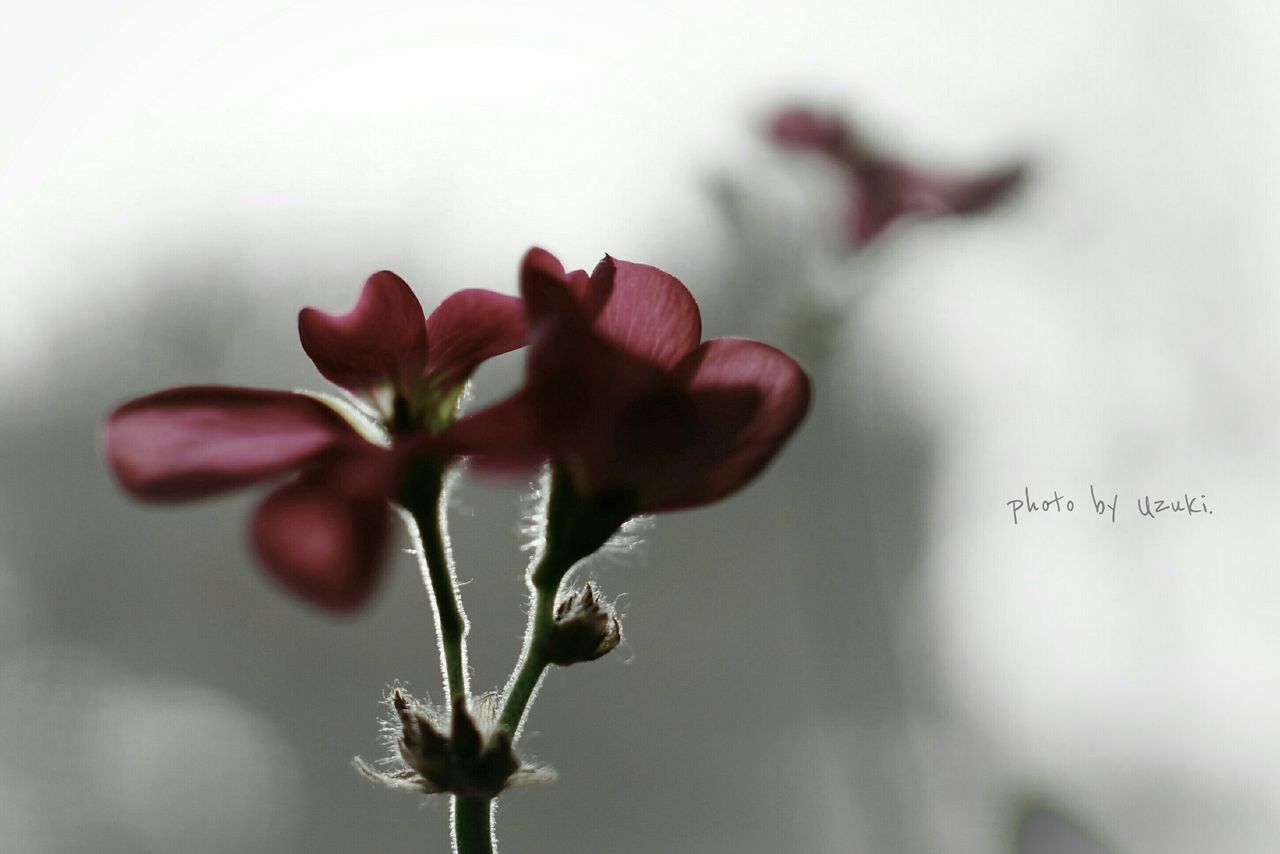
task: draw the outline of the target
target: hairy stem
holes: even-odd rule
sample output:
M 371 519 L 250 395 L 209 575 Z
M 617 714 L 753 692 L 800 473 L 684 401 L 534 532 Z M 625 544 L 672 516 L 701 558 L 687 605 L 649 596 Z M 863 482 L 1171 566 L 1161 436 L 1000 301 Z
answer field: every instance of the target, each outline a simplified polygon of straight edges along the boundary
M 565 576 L 577 561 L 597 551 L 634 512 L 634 499 L 629 494 L 617 492 L 584 497 L 577 492 L 565 472 L 552 472 L 546 508 L 546 529 L 543 551 L 527 577 L 532 603 L 524 644 L 518 664 L 504 691 L 504 701 L 497 726 L 515 740 L 543 675 L 549 664 L 549 641 L 555 624 L 553 612 L 560 587 Z
M 533 601 L 525 643 L 518 666 L 506 690 L 498 726 L 514 738 L 518 735 L 525 713 L 549 662 L 547 649 L 549 636 L 553 627 L 553 609 L 563 572 L 557 573 L 550 571 L 557 565 L 557 557 L 548 547 L 531 576 L 530 584 Z M 538 583 L 540 573 L 543 577 L 543 584 Z M 554 576 L 554 581 L 547 580 L 547 576 Z
M 417 551 L 424 582 L 430 593 L 441 657 L 444 688 L 452 703 L 469 696 L 465 642 L 468 626 L 458 593 L 446 532 L 447 493 L 444 473 L 436 468 L 415 472 L 406 489 L 404 505 L 412 518 L 411 533 L 416 533 L 419 547 Z M 490 854 L 494 851 L 491 800 L 453 796 L 452 800 L 453 818 L 452 824 L 453 850 L 456 854 Z
M 411 489 L 407 490 L 405 505 L 415 524 L 420 547 L 417 551 L 424 581 L 431 596 L 441 656 L 444 683 L 451 702 L 468 695 L 465 637 L 468 626 L 456 586 L 445 529 L 446 497 L 444 474 L 438 470 L 430 470 L 413 479 Z
M 460 797 L 454 796 L 453 801 L 453 830 L 455 854 L 494 854 L 496 847 L 492 825 L 492 818 L 494 801 L 490 799 Z

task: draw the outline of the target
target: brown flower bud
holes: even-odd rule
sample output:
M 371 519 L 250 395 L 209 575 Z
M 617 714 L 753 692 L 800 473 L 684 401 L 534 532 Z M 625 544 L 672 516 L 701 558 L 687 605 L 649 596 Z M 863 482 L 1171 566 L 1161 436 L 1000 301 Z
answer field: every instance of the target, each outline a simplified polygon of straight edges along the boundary
M 554 773 L 547 769 L 522 764 L 515 754 L 508 734 L 496 728 L 498 706 L 496 694 L 486 694 L 476 699 L 473 711 L 462 697 L 457 699 L 450 712 L 447 737 L 442 723 L 443 711 L 420 704 L 397 689 L 389 699 L 394 717 L 385 728 L 392 743 L 392 756 L 381 763 L 392 766 L 388 771 L 378 770 L 357 757 L 355 767 L 369 779 L 396 788 L 414 789 L 428 794 L 445 793 L 486 799 L 494 797 L 506 788 L 554 779 Z
M 600 599 L 593 585 L 589 583 L 580 591 L 574 592 L 559 602 L 556 608 L 553 627 L 548 640 L 548 658 L 552 663 L 562 666 L 598 659 L 618 646 L 621 641 L 620 623 L 612 606 Z

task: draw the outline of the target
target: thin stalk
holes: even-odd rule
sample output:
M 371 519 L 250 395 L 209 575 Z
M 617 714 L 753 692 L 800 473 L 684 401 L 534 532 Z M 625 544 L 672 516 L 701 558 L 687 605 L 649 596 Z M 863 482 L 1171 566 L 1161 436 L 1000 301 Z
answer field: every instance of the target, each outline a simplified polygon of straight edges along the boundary
M 530 703 L 549 664 L 549 642 L 555 625 L 553 611 L 563 579 L 577 561 L 597 551 L 635 512 L 634 496 L 622 491 L 609 492 L 585 498 L 577 493 L 568 476 L 562 471 L 553 471 L 545 510 L 546 522 L 544 546 L 536 564 L 529 573 L 527 582 L 532 600 L 528 626 L 518 664 L 504 691 L 504 702 L 498 718 L 498 728 L 512 737 L 513 742 L 517 739 Z
M 518 665 L 504 693 L 504 702 L 499 716 L 498 727 L 516 739 L 528 706 L 549 663 L 548 652 L 548 641 L 554 625 L 553 610 L 560 583 L 568 569 L 562 557 L 549 544 L 530 576 L 529 585 L 533 600 L 525 642 Z
M 453 819 L 452 823 L 454 848 L 455 854 L 493 854 L 496 850 L 492 821 L 494 801 L 490 799 L 455 797 L 453 799 Z
M 418 541 L 417 553 L 424 582 L 430 595 L 439 645 L 444 686 L 452 704 L 469 697 L 465 639 L 469 628 L 458 593 L 447 537 L 447 494 L 444 472 L 432 469 L 419 472 L 406 491 L 405 507 L 414 523 L 408 526 Z M 452 834 L 454 854 L 494 854 L 491 800 L 453 796 L 452 801 Z
M 446 491 L 443 471 L 431 470 L 415 481 L 404 505 L 413 519 L 420 546 L 417 551 L 424 582 L 430 593 L 441 656 L 444 685 L 451 702 L 468 695 L 468 683 L 465 639 L 469 627 L 458 594 L 446 535 Z

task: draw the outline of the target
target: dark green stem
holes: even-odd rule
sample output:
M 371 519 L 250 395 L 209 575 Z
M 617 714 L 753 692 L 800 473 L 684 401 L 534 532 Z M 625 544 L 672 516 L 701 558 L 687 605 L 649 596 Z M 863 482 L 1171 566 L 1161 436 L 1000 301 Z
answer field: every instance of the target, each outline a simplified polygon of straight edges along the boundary
M 492 854 L 496 850 L 492 827 L 493 800 L 489 799 L 472 798 L 455 796 L 453 800 L 453 829 L 455 854 Z
M 465 642 L 468 626 L 457 590 L 446 534 L 447 492 L 443 470 L 423 467 L 411 473 L 405 488 L 404 505 L 412 517 L 420 545 L 418 552 L 423 577 L 431 597 L 441 655 L 444 687 L 452 703 L 469 696 Z M 454 854 L 490 854 L 494 851 L 491 800 L 454 796 L 452 829 Z
M 500 729 L 515 737 L 518 733 L 524 714 L 549 663 L 548 642 L 554 623 L 553 610 L 560 583 L 570 567 L 548 546 L 530 577 L 530 586 L 533 598 L 525 644 L 517 670 L 506 691 L 498 724 Z
M 562 581 L 574 564 L 598 550 L 634 512 L 635 504 L 631 496 L 624 493 L 608 493 L 587 497 L 578 495 L 566 473 L 556 471 L 552 478 L 546 510 L 547 518 L 544 548 L 528 579 L 532 602 L 525 642 L 517 668 L 507 686 L 497 726 L 516 740 L 529 704 L 549 663 L 548 644 L 554 625 L 553 610 Z
M 458 595 L 445 532 L 446 492 L 443 472 L 435 469 L 418 472 L 406 490 L 405 506 L 415 522 L 421 546 L 418 551 L 423 577 L 431 595 L 441 655 L 445 689 L 452 702 L 468 695 L 465 638 L 469 627 Z

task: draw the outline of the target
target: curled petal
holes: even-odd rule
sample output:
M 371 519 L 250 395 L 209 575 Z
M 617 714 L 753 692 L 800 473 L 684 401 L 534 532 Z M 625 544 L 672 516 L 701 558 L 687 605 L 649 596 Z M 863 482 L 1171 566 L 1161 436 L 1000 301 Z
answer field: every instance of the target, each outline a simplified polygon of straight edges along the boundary
M 337 611 L 351 610 L 366 602 L 378 580 L 389 537 L 389 509 L 385 499 L 351 495 L 337 489 L 327 476 L 311 474 L 282 486 L 269 495 L 259 507 L 252 521 L 251 538 L 255 550 L 273 577 L 292 592 L 320 606 Z
M 126 403 L 109 416 L 104 432 L 105 455 L 122 488 L 138 498 L 159 501 L 201 498 L 277 476 L 338 446 L 364 442 L 343 418 L 316 399 L 293 393 L 220 386 L 194 386 L 166 390 Z
M 741 488 L 765 467 L 801 422 L 810 405 L 811 387 L 808 376 L 789 356 L 765 344 L 743 339 L 724 338 L 705 342 L 678 365 L 675 375 L 685 382 L 693 395 L 716 389 L 753 388 L 758 396 L 757 405 L 748 423 L 736 433 L 731 444 L 717 460 L 706 468 L 696 482 L 680 492 L 644 509 L 649 512 L 685 509 L 715 501 Z
M 684 285 L 676 278 L 652 266 L 605 258 L 614 268 L 612 293 L 594 322 L 594 329 L 629 354 L 669 370 L 699 344 L 701 337 L 701 320 L 697 303 Z
M 526 345 L 526 336 L 523 304 L 519 298 L 481 289 L 466 289 L 453 294 L 444 300 L 426 320 L 428 347 L 427 371 L 449 386 L 465 381 L 482 361 Z
M 321 374 L 334 383 L 353 392 L 366 393 L 385 382 L 391 382 L 399 388 L 409 388 L 424 371 L 427 363 L 427 329 L 421 305 L 407 284 L 394 273 L 383 271 L 369 277 L 354 308 L 344 315 L 331 315 L 310 307 L 300 311 L 298 322 L 302 346 Z

